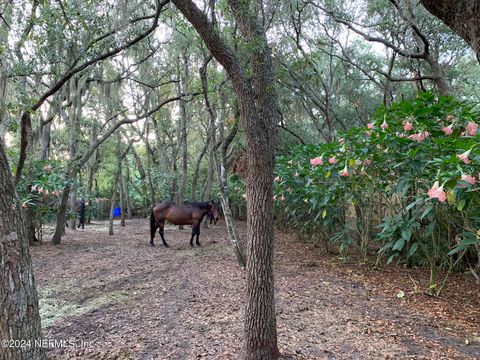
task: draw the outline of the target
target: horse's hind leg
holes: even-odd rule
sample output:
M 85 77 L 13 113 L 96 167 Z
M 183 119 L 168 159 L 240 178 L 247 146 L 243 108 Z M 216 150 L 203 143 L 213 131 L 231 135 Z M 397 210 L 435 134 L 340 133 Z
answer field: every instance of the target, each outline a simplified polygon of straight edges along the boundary
M 150 216 L 150 227 L 151 235 L 150 244 L 153 248 L 154 244 L 154 239 L 156 230 L 159 226 L 156 220 L 152 209 Z
M 163 220 L 160 224 L 159 229 L 159 233 L 161 237 L 163 245 L 168 248 L 169 246 L 164 237 L 164 222 Z
M 158 226 L 156 224 L 152 227 L 151 228 L 151 235 L 150 244 L 153 248 L 154 244 L 154 239 L 156 230 Z

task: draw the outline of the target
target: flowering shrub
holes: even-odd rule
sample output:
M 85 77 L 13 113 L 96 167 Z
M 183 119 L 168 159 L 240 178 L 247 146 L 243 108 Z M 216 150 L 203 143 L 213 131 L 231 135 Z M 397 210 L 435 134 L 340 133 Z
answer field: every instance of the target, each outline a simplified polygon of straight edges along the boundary
M 20 182 L 17 189 L 23 208 L 30 207 L 34 212 L 35 227 L 38 239 L 41 241 L 43 232 L 43 224 L 52 220 L 56 210 L 58 200 L 66 184 L 64 174 L 60 161 L 49 161 L 37 161 L 32 164 L 31 172 L 28 177 L 24 177 Z
M 334 143 L 296 147 L 277 158 L 275 194 L 279 222 L 317 241 L 322 240 L 327 250 L 329 241 L 337 244 L 342 255 L 346 257 L 350 248 L 355 245 L 367 261 L 372 238 L 378 242 L 377 263 L 385 255 L 388 263 L 395 259 L 408 264 L 428 264 L 430 271 L 430 293 L 440 293 L 450 272 L 455 268 L 468 267 L 479 269 L 480 255 L 480 133 L 477 126 L 479 114 L 468 104 L 445 97 L 436 98 L 432 93 L 423 93 L 412 101 L 397 103 L 388 108 L 380 108 L 365 128 L 355 128 L 341 135 L 340 139 Z M 438 269 L 448 270 L 442 282 L 438 283 Z

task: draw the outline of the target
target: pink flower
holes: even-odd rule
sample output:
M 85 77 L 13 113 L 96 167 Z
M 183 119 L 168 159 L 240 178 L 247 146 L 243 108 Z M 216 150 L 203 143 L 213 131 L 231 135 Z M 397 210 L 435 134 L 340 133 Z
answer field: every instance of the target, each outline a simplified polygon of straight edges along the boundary
M 457 155 L 458 159 L 462 161 L 466 164 L 468 164 L 472 161 L 468 158 L 471 151 L 471 149 L 459 155 Z
M 365 166 L 368 166 L 372 164 L 372 159 L 366 159 L 368 160 L 365 160 L 361 163 Z
M 283 194 L 280 198 L 281 201 L 285 201 L 286 199 L 284 195 Z
M 384 120 L 380 127 L 384 130 L 388 128 L 388 124 L 387 124 L 386 120 Z
M 338 174 L 343 177 L 348 177 L 349 175 L 349 173 L 346 165 L 345 168 Z
M 410 139 L 414 141 L 421 142 L 425 139 L 424 138 L 422 134 L 423 133 L 416 133 L 418 134 L 413 134 L 407 137 Z
M 445 134 L 446 135 L 451 135 L 453 133 L 453 129 L 452 128 L 453 124 L 452 124 L 447 127 L 443 127 L 442 130 Z
M 281 178 L 278 176 L 277 175 L 274 179 L 275 182 L 280 182 Z
M 300 175 L 297 171 L 294 176 L 297 177 L 301 176 Z
M 334 156 L 330 158 L 329 157 L 328 162 L 331 164 L 336 164 L 337 161 L 335 156 Z
M 367 124 L 367 128 L 369 129 L 373 129 L 374 128 L 374 124 L 370 122 L 370 123 Z
M 413 129 L 413 124 L 407 121 L 403 126 L 403 128 L 405 131 L 409 131 Z
M 321 157 L 317 157 L 313 159 L 310 159 L 310 164 L 313 166 L 323 165 L 323 156 L 319 156 Z
M 470 136 L 475 136 L 477 132 L 478 128 L 478 126 L 475 122 L 471 121 L 469 121 L 465 129 L 467 135 Z
M 446 199 L 446 194 L 443 190 L 443 185 L 441 186 L 439 186 L 439 182 L 437 180 L 432 187 L 432 188 L 428 190 L 428 196 L 432 199 L 437 198 L 440 202 L 444 202 Z
M 427 131 L 423 131 L 425 132 L 420 132 L 416 134 L 411 134 L 413 135 L 408 136 L 408 138 L 414 141 L 421 142 L 425 140 L 426 138 L 430 136 L 430 133 Z
M 465 181 L 472 185 L 476 184 L 475 183 L 475 178 L 473 176 L 469 175 L 462 174 L 461 180 Z

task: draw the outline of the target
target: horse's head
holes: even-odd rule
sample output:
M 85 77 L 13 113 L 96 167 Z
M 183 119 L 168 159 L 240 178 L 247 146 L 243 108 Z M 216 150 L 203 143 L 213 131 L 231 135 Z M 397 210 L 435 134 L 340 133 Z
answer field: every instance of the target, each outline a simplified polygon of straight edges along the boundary
M 209 203 L 209 209 L 210 209 L 207 215 L 210 220 L 210 224 L 213 221 L 214 224 L 217 225 L 216 224 L 219 219 L 219 210 L 217 205 L 212 199 Z

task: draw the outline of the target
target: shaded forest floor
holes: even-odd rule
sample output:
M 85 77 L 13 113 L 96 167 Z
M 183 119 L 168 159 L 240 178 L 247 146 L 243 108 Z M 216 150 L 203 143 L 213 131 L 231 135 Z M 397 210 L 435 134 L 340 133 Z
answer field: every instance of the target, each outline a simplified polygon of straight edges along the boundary
M 155 249 L 148 246 L 149 230 L 147 220 L 131 220 L 124 229 L 115 225 L 115 236 L 108 236 L 106 223 L 90 225 L 83 230 L 68 230 L 62 245 L 54 247 L 49 242 L 31 249 L 39 295 L 45 339 L 75 341 L 76 346 L 54 347 L 47 352 L 54 359 L 218 359 L 235 359 L 241 349 L 245 272 L 238 267 L 230 250 L 224 223 L 203 231 L 200 237 L 201 247 L 189 248 L 190 229 L 180 230 L 170 227 L 164 230 L 171 249 L 163 248 L 157 232 Z M 344 264 L 334 256 L 327 256 L 289 235 L 277 233 L 275 268 L 279 348 L 286 359 L 480 359 L 480 287 L 458 275 L 453 276 L 440 299 L 427 296 L 420 291 L 425 288 L 428 275 L 424 270 L 405 269 L 393 266 L 378 271 L 355 263 Z M 246 237 L 245 223 L 238 223 L 240 236 Z M 401 289 L 406 295 L 400 299 L 396 296 Z

